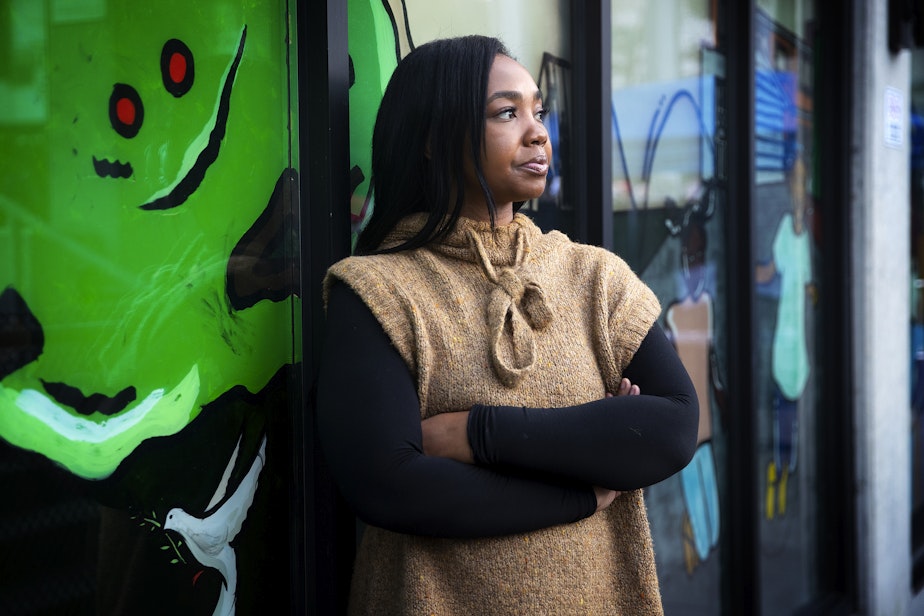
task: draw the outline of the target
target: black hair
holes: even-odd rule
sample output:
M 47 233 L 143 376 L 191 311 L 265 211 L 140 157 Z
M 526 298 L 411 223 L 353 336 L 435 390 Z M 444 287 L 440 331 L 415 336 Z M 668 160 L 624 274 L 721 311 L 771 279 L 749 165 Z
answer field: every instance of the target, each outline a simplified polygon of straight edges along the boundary
M 485 125 L 485 103 L 489 72 L 497 55 L 511 56 L 503 43 L 495 38 L 472 35 L 463 37 L 435 40 L 419 46 L 399 62 L 386 87 L 377 115 L 372 138 L 371 180 L 374 201 L 372 215 L 357 241 L 355 253 L 391 252 L 418 247 L 445 236 L 454 226 L 460 215 L 464 199 L 466 146 L 485 197 L 492 225 L 495 217 L 495 204 L 482 170 L 481 155 Z M 399 220 L 414 212 L 428 212 L 427 221 L 417 234 L 402 244 L 381 251 L 380 245 Z

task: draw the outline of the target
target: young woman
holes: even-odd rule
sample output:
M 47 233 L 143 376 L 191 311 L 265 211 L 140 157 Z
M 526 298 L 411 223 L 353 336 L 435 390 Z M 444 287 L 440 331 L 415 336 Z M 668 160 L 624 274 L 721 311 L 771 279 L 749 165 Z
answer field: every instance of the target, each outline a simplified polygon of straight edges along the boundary
M 317 421 L 325 453 L 340 489 L 367 526 L 357 555 L 350 600 L 351 614 L 661 614 L 661 606 L 650 535 L 641 489 L 677 472 L 689 462 L 696 445 L 698 410 L 695 391 L 676 354 L 656 322 L 661 309 L 655 297 L 620 258 L 601 248 L 575 244 L 559 232 L 544 233 L 516 208 L 543 192 L 551 155 L 541 95 L 532 77 L 495 38 L 472 36 L 423 44 L 399 63 L 384 94 L 373 135 L 374 212 L 357 245 L 357 254 L 332 266 L 326 279 L 328 338 L 318 385 Z

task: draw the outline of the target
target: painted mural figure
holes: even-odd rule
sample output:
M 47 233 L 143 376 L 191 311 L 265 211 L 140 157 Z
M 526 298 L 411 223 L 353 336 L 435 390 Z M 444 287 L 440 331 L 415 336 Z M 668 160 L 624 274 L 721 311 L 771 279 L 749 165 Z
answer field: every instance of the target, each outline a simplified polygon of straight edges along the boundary
M 18 25 L 45 43 L 33 69 L 49 76 L 41 113 L 30 125 L 0 122 L 0 234 L 14 258 L 0 260 L 0 448 L 34 465 L 37 489 L 44 477 L 66 482 L 97 505 L 99 514 L 97 606 L 98 612 L 233 613 L 236 607 L 250 613 L 280 583 L 289 564 L 269 560 L 269 546 L 286 524 L 270 524 L 284 482 L 276 465 L 289 458 L 287 436 L 276 437 L 285 420 L 287 375 L 298 358 L 292 345 L 294 192 L 298 179 L 288 157 L 284 2 L 260 4 L 162 2 L 141 5 L 128 1 L 101 3 L 14 3 Z M 82 555 L 58 552 L 58 563 L 78 562 Z
M 265 462 L 266 441 L 265 436 L 259 450 L 244 478 L 230 496 L 223 493 L 227 486 L 223 482 L 218 487 L 203 517 L 197 517 L 179 508 L 171 509 L 166 516 L 164 528 L 175 531 L 181 535 L 194 556 L 200 563 L 216 570 L 221 574 L 223 582 L 214 612 L 215 616 L 226 616 L 234 613 L 237 585 L 237 566 L 235 549 L 232 545 L 241 529 L 254 498 L 258 483 L 258 479 Z M 240 450 L 237 446 L 225 472 L 230 473 Z
M 799 404 L 810 374 L 809 353 L 805 329 L 808 300 L 814 303 L 815 289 L 812 278 L 810 235 L 807 231 L 805 221 L 806 196 L 804 162 L 800 156 L 795 158 L 788 175 L 793 212 L 784 214 L 777 228 L 772 247 L 772 262 L 757 267 L 756 280 L 757 284 L 765 284 L 778 277 L 780 286 L 775 328 L 773 334 L 771 357 L 771 372 L 775 387 L 772 404 L 772 456 L 767 469 L 767 491 L 765 499 L 765 515 L 769 519 L 786 514 L 788 481 L 796 469 L 798 457 Z
M 680 477 L 686 511 L 682 523 L 682 534 L 684 545 L 684 561 L 687 573 L 692 574 L 697 565 L 706 559 L 713 548 L 717 545 L 720 533 L 720 513 L 715 458 L 712 445 L 713 429 L 713 403 L 724 404 L 724 388 L 719 377 L 714 347 L 713 312 L 713 300 L 707 288 L 706 237 L 705 221 L 713 214 L 708 186 L 699 198 L 690 201 L 679 211 L 676 222 L 668 218 L 671 234 L 679 236 L 681 243 L 681 296 L 666 309 L 665 318 L 668 332 L 695 386 L 700 407 L 696 452 L 690 464 L 681 471 Z

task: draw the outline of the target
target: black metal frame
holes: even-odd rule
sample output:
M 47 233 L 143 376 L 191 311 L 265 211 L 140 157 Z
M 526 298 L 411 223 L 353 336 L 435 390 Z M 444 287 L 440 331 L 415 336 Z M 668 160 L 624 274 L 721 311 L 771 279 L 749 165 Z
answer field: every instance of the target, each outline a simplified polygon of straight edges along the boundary
M 329 265 L 350 253 L 350 223 L 347 210 L 349 190 L 349 65 L 347 39 L 347 3 L 342 0 L 315 2 L 297 0 L 295 20 L 298 52 L 298 132 L 301 174 L 300 181 L 301 296 L 302 301 L 303 407 L 294 417 L 294 437 L 300 441 L 301 456 L 296 455 L 295 474 L 303 480 L 297 483 L 292 503 L 298 508 L 296 519 L 303 520 L 300 536 L 292 537 L 297 552 L 304 550 L 298 557 L 303 566 L 294 570 L 296 576 L 301 572 L 305 579 L 295 579 L 294 613 L 344 614 L 355 544 L 355 521 L 332 482 L 319 447 L 314 420 L 314 384 L 323 341 L 324 317 L 321 282 Z
M 819 443 L 817 459 L 819 475 L 830 479 L 819 484 L 819 519 L 825 521 L 825 532 L 819 533 L 817 551 L 824 556 L 818 582 L 824 594 L 819 599 L 827 608 L 826 613 L 850 613 L 859 605 L 858 586 L 858 549 L 854 531 L 857 526 L 857 508 L 855 496 L 855 438 L 851 411 L 855 405 L 851 388 L 842 386 L 851 380 L 853 351 L 851 289 L 851 217 L 833 215 L 844 210 L 843 204 L 850 203 L 852 169 L 851 136 L 856 134 L 853 124 L 853 62 L 847 62 L 854 45 L 854 15 L 852 3 L 838 3 L 822 7 L 820 1 L 816 6 L 816 14 L 823 15 L 819 23 L 823 48 L 816 76 L 816 87 L 820 97 L 819 110 L 841 109 L 840 113 L 815 114 L 822 140 L 829 155 L 823 158 L 820 170 L 826 216 L 822 220 L 827 256 L 817 277 L 823 284 L 824 302 L 832 318 L 823 319 L 822 334 L 831 363 L 821 394 L 819 425 L 829 426 L 824 442 Z
M 575 240 L 614 249 L 611 180 L 612 174 L 611 69 L 611 6 L 609 0 L 589 0 L 572 4 L 570 35 L 573 72 L 573 159 L 570 164 L 574 176 L 571 182 L 575 215 Z
M 729 300 L 736 309 L 729 311 L 728 359 L 729 403 L 731 410 L 728 414 L 728 484 L 723 510 L 726 514 L 721 523 L 728 531 L 722 542 L 722 556 L 727 575 L 723 577 L 723 604 L 728 614 L 760 614 L 758 555 L 759 528 L 758 491 L 754 478 L 759 476 L 756 452 L 756 419 L 752 410 L 757 407 L 752 362 L 755 348 L 752 327 L 756 320 L 752 264 L 755 260 L 751 211 L 755 199 L 753 179 L 755 175 L 755 139 L 753 121 L 755 82 L 752 47 L 754 39 L 753 2 L 742 3 L 731 0 L 723 3 L 718 25 L 719 47 L 728 50 L 726 55 L 728 134 L 728 168 L 727 191 L 729 207 L 726 220 L 730 259 L 726 265 L 729 278 Z
M 757 456 L 756 389 L 753 375 L 755 304 L 752 264 L 756 262 L 753 221 L 755 140 L 753 121 L 755 82 L 753 59 L 755 2 L 739 3 L 725 1 L 726 18 L 719 24 L 726 37 L 729 108 L 729 163 L 728 200 L 735 206 L 728 209 L 729 250 L 736 256 L 728 261 L 731 300 L 736 308 L 730 312 L 729 382 L 736 384 L 732 407 L 742 411 L 729 413 L 729 492 L 723 557 L 728 564 L 724 601 L 727 614 L 760 613 L 759 495 L 753 477 L 759 477 Z M 826 256 L 816 277 L 822 282 L 825 305 L 841 309 L 822 322 L 826 356 L 833 359 L 822 385 L 819 424 L 827 427 L 814 444 L 819 477 L 817 517 L 825 526 L 814 547 L 819 555 L 819 593 L 814 601 L 800 609 L 799 614 L 847 614 L 858 604 L 856 524 L 854 438 L 850 410 L 853 406 L 850 389 L 842 386 L 851 373 L 850 217 L 833 215 L 850 201 L 851 158 L 846 155 L 826 156 L 819 170 L 826 216 L 822 220 Z M 816 70 L 817 109 L 839 108 L 843 112 L 817 114 L 815 119 L 827 152 L 849 152 L 852 132 L 852 78 L 850 62 L 842 62 L 853 46 L 853 13 L 849 2 L 825 9 L 819 21 L 819 39 L 824 46 Z

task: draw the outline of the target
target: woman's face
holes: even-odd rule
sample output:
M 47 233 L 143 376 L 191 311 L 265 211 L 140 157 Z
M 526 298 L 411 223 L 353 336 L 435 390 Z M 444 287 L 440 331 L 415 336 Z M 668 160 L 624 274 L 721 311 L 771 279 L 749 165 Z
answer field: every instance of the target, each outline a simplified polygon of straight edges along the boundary
M 489 74 L 485 111 L 486 115 L 482 162 L 485 178 L 495 200 L 499 223 L 512 216 L 512 203 L 540 197 L 544 190 L 552 153 L 547 131 L 543 123 L 544 109 L 537 85 L 527 70 L 515 60 L 498 54 Z M 472 168 L 466 171 L 466 201 L 462 214 L 477 219 L 488 219 L 488 211 Z

